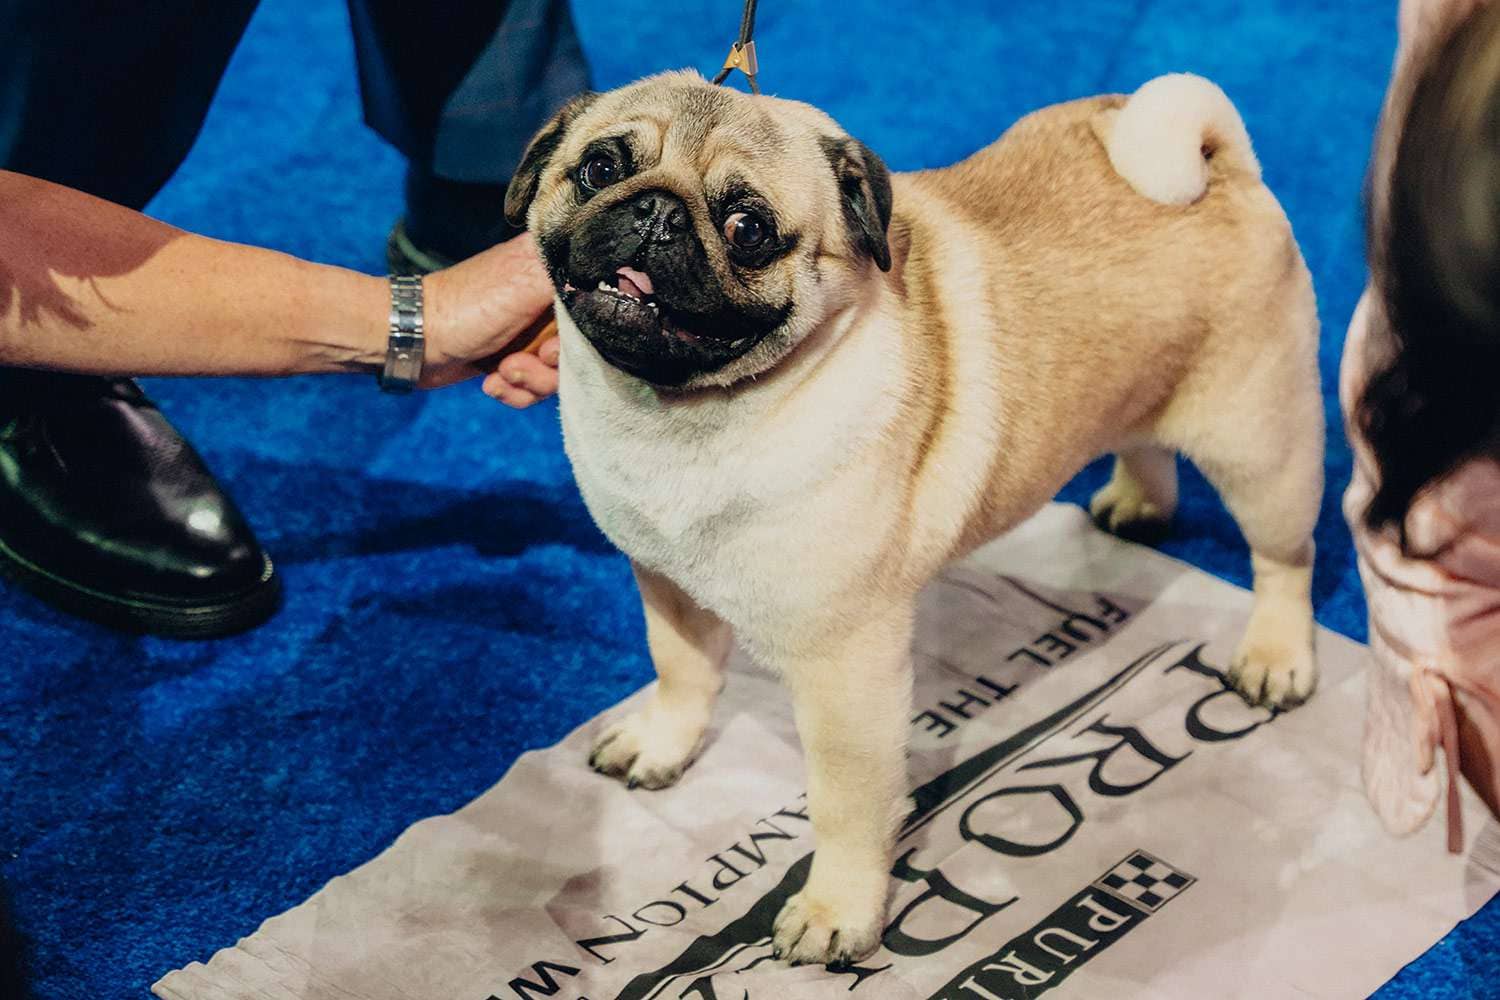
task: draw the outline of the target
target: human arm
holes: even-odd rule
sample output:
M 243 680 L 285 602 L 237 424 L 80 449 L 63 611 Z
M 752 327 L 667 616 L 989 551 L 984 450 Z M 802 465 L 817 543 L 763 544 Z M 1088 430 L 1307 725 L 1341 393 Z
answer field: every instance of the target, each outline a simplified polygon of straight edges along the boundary
M 383 279 L 266 250 L 193 235 L 133 211 L 45 181 L 0 170 L 0 364 L 103 374 L 162 375 L 276 375 L 377 370 L 385 356 L 390 295 Z M 515 352 L 497 363 L 496 358 L 540 326 L 553 292 L 525 235 L 426 279 L 426 362 L 421 385 L 434 388 L 487 372 L 485 392 L 521 407 L 556 390 L 556 344 L 544 345 L 539 357 Z

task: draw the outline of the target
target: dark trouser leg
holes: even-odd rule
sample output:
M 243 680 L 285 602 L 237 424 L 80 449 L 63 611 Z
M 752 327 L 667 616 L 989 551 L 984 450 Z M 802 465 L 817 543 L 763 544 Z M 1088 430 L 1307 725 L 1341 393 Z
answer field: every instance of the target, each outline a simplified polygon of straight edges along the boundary
M 0 167 L 57 182 L 133 208 L 142 208 L 174 172 L 195 140 L 222 73 L 256 5 L 256 0 L 217 0 L 210 6 L 185 0 L 154 0 L 139 4 L 103 4 L 86 0 L 5 0 L 0 3 Z
M 559 0 L 441 0 L 419 5 L 400 0 L 350 0 L 367 122 L 409 158 L 406 229 L 393 234 L 393 266 L 423 262 L 398 259 L 413 249 L 430 265 L 462 259 L 515 234 L 503 221 L 503 190 L 530 138 L 563 102 L 588 86 L 588 74 L 567 4 Z
M 225 634 L 258 624 L 278 606 L 279 581 L 248 526 L 188 443 L 130 381 L 0 368 L 0 572 L 62 610 L 131 630 L 187 637 Z M 80 0 L 11 0 L 0 3 L 0 166 L 70 186 L 131 207 L 141 208 L 169 178 L 193 143 L 224 68 L 255 6 L 254 0 L 217 0 L 211 5 L 183 0 L 155 0 L 142 4 L 102 4 Z

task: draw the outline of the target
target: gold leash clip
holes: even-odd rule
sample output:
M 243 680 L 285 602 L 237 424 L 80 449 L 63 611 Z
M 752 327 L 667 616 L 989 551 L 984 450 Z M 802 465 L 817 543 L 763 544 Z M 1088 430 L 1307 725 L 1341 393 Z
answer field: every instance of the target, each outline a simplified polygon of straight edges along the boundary
M 724 71 L 738 69 L 746 75 L 754 89 L 758 92 L 755 86 L 758 69 L 755 42 L 752 40 L 742 45 L 738 42 L 733 45 L 722 67 Z
M 723 83 L 734 69 L 739 69 L 747 78 L 751 93 L 760 94 L 757 78 L 758 64 L 753 34 L 757 0 L 746 0 L 744 15 L 742 19 L 739 38 L 732 47 L 721 69 L 712 82 L 717 85 Z

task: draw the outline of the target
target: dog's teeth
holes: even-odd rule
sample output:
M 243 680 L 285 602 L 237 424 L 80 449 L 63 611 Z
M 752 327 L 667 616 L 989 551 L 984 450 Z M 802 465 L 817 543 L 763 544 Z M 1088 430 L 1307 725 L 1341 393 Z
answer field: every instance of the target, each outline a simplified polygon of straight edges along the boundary
M 600 280 L 597 287 L 599 291 L 614 291 L 614 289 L 604 281 Z

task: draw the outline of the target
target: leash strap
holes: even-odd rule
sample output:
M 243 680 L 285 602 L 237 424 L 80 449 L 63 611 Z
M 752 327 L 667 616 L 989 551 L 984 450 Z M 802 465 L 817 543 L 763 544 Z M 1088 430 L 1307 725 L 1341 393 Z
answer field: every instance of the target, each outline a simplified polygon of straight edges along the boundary
M 733 45 L 723 66 L 712 82 L 717 85 L 722 85 L 734 69 L 738 69 L 745 74 L 752 93 L 759 94 L 760 90 L 757 81 L 758 65 L 753 34 L 757 0 L 746 0 L 738 41 Z

